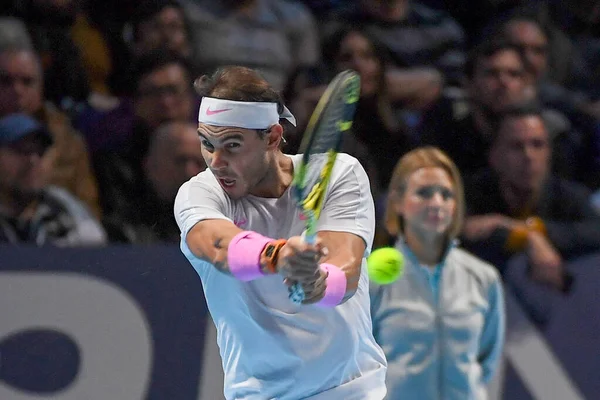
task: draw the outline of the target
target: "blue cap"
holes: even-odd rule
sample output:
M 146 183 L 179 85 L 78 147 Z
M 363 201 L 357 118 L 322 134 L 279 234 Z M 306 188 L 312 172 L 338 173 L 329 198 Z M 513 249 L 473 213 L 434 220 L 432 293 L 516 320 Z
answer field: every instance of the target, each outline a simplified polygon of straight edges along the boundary
M 33 118 L 25 114 L 11 114 L 0 119 L 0 145 L 4 145 L 15 142 L 29 135 L 38 134 L 46 140 L 46 144 L 49 145 L 53 142 L 50 134 L 45 127 Z

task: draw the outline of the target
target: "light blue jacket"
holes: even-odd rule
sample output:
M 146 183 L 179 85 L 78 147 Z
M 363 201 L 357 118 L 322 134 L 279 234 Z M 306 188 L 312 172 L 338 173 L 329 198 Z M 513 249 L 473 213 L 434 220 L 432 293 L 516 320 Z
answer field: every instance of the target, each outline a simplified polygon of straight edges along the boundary
M 421 266 L 413 254 L 400 240 L 396 246 L 405 255 L 405 271 L 402 278 L 390 285 L 371 287 L 371 309 L 374 337 L 384 350 L 388 363 L 386 382 L 389 400 L 478 400 L 487 398 L 486 384 L 490 381 L 498 365 L 504 342 L 505 317 L 503 291 L 500 278 L 495 268 L 463 250 L 451 245 L 441 263 L 434 268 Z

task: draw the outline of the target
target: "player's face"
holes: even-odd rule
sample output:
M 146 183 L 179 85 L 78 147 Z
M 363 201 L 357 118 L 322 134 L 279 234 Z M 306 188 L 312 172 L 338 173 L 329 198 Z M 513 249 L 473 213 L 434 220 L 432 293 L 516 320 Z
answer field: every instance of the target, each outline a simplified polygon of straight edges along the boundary
M 259 185 L 268 172 L 267 146 L 268 139 L 260 137 L 256 130 L 233 127 L 217 127 L 200 123 L 198 130 L 202 147 L 202 154 L 208 167 L 213 173 L 224 191 L 232 198 L 239 198 L 251 193 L 254 188 Z
M 404 232 L 419 237 L 435 237 L 445 235 L 451 225 L 456 209 L 456 200 L 453 183 L 449 175 L 444 169 L 436 167 L 425 167 L 417 170 L 410 175 L 407 182 L 405 192 L 396 204 L 396 212 L 403 216 L 405 231 L 411 232 Z

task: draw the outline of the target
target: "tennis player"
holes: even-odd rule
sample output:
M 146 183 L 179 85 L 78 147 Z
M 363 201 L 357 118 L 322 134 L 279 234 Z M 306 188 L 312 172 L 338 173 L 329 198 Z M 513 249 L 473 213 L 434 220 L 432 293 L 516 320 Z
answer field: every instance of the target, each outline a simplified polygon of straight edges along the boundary
M 406 262 L 404 277 L 389 285 L 372 287 L 372 312 L 375 337 L 384 350 L 388 361 L 387 384 L 389 399 L 450 400 L 487 400 L 487 386 L 498 366 L 504 341 L 504 304 L 502 287 L 498 273 L 493 267 L 458 247 L 455 239 L 460 231 L 464 214 L 464 197 L 461 176 L 455 164 L 437 148 L 425 147 L 411 151 L 401 158 L 394 170 L 389 189 L 385 221 L 386 229 L 395 241 L 395 246 L 404 254 Z
M 374 232 L 374 208 L 365 171 L 355 159 L 345 154 L 338 155 L 318 225 L 317 245 L 306 245 L 301 237 L 305 223 L 300 217 L 290 186 L 301 156 L 287 156 L 279 149 L 283 136 L 282 118 L 296 124 L 293 115 L 284 107 L 280 97 L 256 71 L 241 67 L 227 67 L 196 81 L 196 88 L 203 97 L 199 111 L 199 133 L 203 155 L 209 168 L 181 186 L 175 202 L 175 216 L 181 231 L 181 249 L 201 278 L 208 307 L 218 332 L 218 343 L 225 375 L 224 392 L 227 399 L 384 399 L 386 359 L 372 336 L 365 258 L 372 243 Z M 300 282 L 306 294 L 303 304 L 296 304 L 288 298 L 288 287 L 293 282 Z

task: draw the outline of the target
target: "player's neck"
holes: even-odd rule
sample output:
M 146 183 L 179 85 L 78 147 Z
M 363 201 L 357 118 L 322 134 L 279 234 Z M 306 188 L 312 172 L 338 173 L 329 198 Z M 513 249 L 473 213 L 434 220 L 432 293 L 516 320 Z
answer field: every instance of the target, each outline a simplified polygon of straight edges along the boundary
M 281 197 L 292 183 L 293 175 L 293 164 L 291 158 L 285 155 L 281 151 L 277 151 L 271 160 L 267 172 L 263 178 L 255 187 L 252 191 L 251 194 L 258 197 L 271 198 L 277 198 Z

